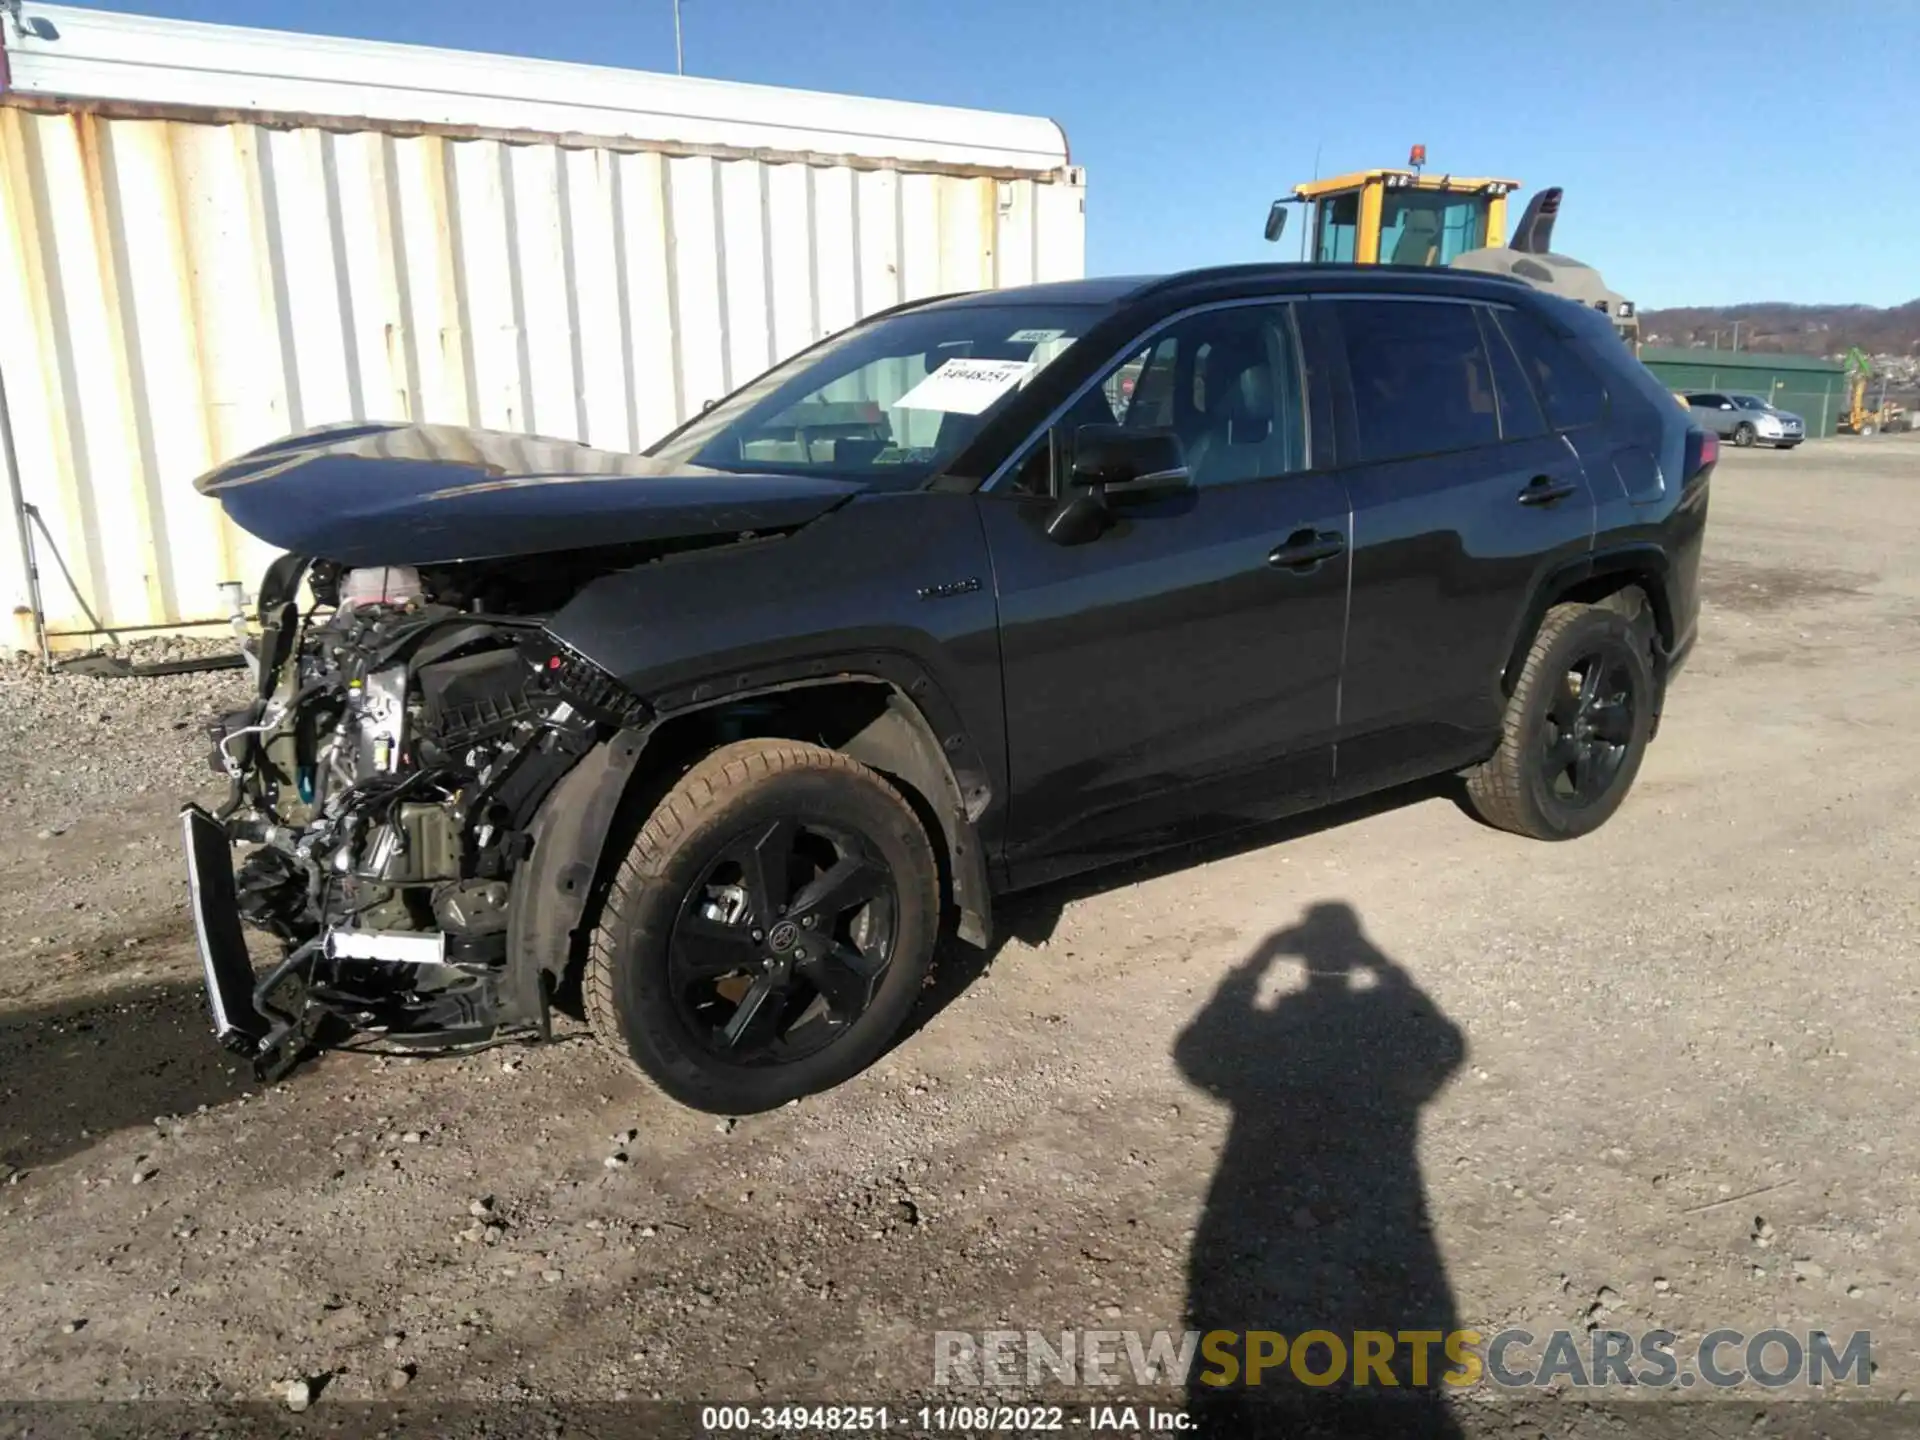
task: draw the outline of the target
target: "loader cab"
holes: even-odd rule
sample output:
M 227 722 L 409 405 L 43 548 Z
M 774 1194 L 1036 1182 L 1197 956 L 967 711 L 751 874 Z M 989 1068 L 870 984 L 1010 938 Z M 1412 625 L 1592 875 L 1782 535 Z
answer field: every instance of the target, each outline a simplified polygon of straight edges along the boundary
M 1446 267 L 1463 253 L 1504 243 L 1507 199 L 1519 183 L 1513 180 L 1429 175 L 1410 169 L 1374 169 L 1294 186 L 1293 197 L 1308 207 L 1311 259 L 1324 263 L 1378 263 Z

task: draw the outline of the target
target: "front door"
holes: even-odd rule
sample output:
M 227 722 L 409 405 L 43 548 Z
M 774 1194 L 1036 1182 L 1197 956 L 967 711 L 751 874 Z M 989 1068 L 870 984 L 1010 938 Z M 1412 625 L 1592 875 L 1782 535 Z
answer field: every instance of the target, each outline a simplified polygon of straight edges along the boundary
M 1313 468 L 1309 396 L 1289 305 L 1240 303 L 1201 310 L 1165 325 L 1116 363 L 1016 463 L 1007 485 L 979 496 L 1000 606 L 1011 794 L 1007 859 L 1013 884 L 1024 885 L 1324 801 L 1329 789 L 1346 595 L 1348 516 L 1344 488 L 1333 475 Z M 1059 544 L 1044 531 L 1064 482 L 1079 424 L 1174 429 L 1194 478 L 1191 491 L 1149 502 L 1113 502 L 1112 525 L 1084 544 Z

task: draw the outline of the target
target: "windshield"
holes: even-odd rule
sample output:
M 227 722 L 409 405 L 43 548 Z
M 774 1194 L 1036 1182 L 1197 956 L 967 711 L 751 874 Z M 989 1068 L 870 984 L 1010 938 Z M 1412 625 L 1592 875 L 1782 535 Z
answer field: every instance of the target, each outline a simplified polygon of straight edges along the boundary
M 1383 200 L 1379 257 L 1383 263 L 1444 266 L 1463 253 L 1485 245 L 1489 202 L 1487 195 L 1413 190 L 1388 192 Z
M 1758 397 L 1750 395 L 1736 395 L 1732 397 L 1735 403 L 1742 409 L 1755 410 L 1765 410 L 1769 408 L 1767 402 Z
M 911 311 L 855 329 L 773 370 L 647 452 L 664 460 L 735 471 L 809 473 L 910 483 L 925 479 L 960 451 L 992 416 L 1105 313 L 1100 307 L 972 304 Z

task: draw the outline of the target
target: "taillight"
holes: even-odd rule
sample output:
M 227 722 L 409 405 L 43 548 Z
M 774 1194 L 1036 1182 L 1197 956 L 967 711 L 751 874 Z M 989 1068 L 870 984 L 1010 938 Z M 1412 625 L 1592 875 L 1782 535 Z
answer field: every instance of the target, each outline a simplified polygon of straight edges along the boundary
M 1719 452 L 1719 436 L 1698 428 L 1688 430 L 1686 442 L 1686 462 L 1684 470 L 1685 482 L 1689 483 L 1711 469 L 1717 463 Z

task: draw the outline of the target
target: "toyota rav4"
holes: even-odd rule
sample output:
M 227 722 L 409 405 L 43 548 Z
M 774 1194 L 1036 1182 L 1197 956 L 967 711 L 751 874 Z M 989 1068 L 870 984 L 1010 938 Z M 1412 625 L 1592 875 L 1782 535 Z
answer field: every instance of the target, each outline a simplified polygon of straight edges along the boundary
M 1595 313 L 1497 278 L 1420 269 L 1263 266 L 928 298 L 869 319 L 778 365 L 637 456 L 544 439 L 427 425 L 353 424 L 299 435 L 241 456 L 197 482 L 236 523 L 285 552 L 259 585 L 252 703 L 211 727 L 227 803 L 183 812 L 192 899 L 216 1032 L 268 1074 L 351 1029 L 441 1045 L 546 1028 L 555 995 L 576 993 L 598 1038 L 685 1104 L 751 1113 L 845 1080 L 881 1054 L 916 1003 L 943 929 L 987 947 L 994 896 L 1180 842 L 1449 771 L 1490 824 L 1548 841 L 1591 832 L 1623 802 L 1695 629 L 1700 550 L 1716 449 Z M 242 922 L 278 942 L 256 966 Z

